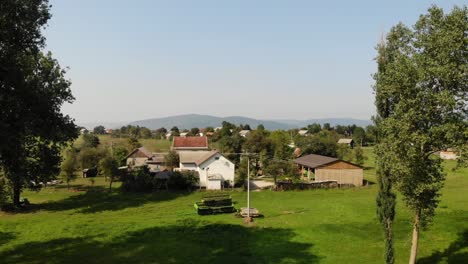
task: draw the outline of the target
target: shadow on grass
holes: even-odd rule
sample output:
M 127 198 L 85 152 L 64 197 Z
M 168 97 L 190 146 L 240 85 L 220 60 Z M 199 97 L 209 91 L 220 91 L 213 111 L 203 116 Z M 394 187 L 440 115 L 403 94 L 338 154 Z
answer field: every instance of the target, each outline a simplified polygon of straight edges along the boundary
M 5 244 L 11 240 L 12 240 L 17 236 L 13 233 L 9 232 L 1 232 L 0 230 L 0 245 Z
M 113 190 L 110 194 L 106 187 L 100 186 L 95 186 L 91 187 L 88 187 L 86 191 L 80 191 L 79 194 L 73 195 L 65 199 L 56 201 L 51 201 L 39 204 L 32 204 L 22 211 L 23 213 L 34 212 L 40 210 L 55 211 L 74 210 L 78 210 L 79 213 L 93 213 L 105 211 L 115 211 L 133 207 L 139 207 L 148 202 L 165 201 L 175 199 L 190 194 L 190 192 L 177 192 L 161 191 L 150 193 L 125 193 L 118 190 Z
M 427 257 L 422 258 L 417 261 L 418 264 L 441 263 L 442 261 L 446 261 L 443 263 L 453 264 L 464 263 L 468 263 L 468 230 L 464 230 L 464 231 L 458 234 L 458 238 L 450 244 L 448 248 L 443 251 L 436 251 L 431 255 Z M 465 252 L 459 252 L 463 250 Z
M 294 241 L 295 233 L 289 229 L 244 227 L 240 225 L 222 224 L 210 224 L 186 219 L 171 226 L 153 227 L 132 232 L 113 238 L 108 242 L 99 241 L 94 237 L 70 238 L 64 238 L 41 242 L 32 242 L 20 245 L 8 251 L 0 252 L 1 263 L 80 263 L 84 261 L 90 263 L 230 263 L 295 263 L 299 264 L 312 263 L 318 263 L 321 258 L 311 253 L 312 244 L 298 242 Z

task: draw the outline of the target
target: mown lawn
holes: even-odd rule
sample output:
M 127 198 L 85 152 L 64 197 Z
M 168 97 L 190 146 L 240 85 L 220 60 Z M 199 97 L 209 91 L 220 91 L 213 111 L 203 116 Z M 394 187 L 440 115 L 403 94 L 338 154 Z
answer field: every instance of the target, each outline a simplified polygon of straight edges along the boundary
M 142 146 L 146 148 L 152 152 L 165 152 L 169 151 L 172 143 L 170 140 L 156 139 L 150 138 L 152 139 L 138 139 Z M 120 138 L 112 137 L 109 135 L 98 135 L 99 140 L 100 144 L 99 143 L 99 148 L 110 148 L 112 144 L 117 145 L 126 146 L 128 138 Z M 81 136 L 76 139 L 74 143 L 78 147 L 82 145 L 83 141 Z
M 199 200 L 203 193 L 174 193 L 164 192 L 149 194 L 119 194 L 117 183 L 113 192 L 109 194 L 102 178 L 97 178 L 93 187 L 87 179 L 80 179 L 74 184 L 75 191 L 69 191 L 63 186 L 47 188 L 38 193 L 27 192 L 23 195 L 35 204 L 29 212 L 14 214 L 0 214 L 0 263 L 383 263 L 383 243 L 381 230 L 375 215 L 375 197 L 377 189 L 375 183 L 363 188 L 307 191 L 301 192 L 279 192 L 265 191 L 252 193 L 252 205 L 260 210 L 265 216 L 248 225 L 231 214 L 207 216 L 196 216 L 192 203 Z M 419 263 L 468 263 L 468 170 L 452 171 L 453 161 L 446 164 L 448 175 L 440 205 L 433 223 L 428 230 L 422 232 L 419 256 Z M 397 263 L 407 262 L 411 238 L 411 216 L 399 199 L 395 231 L 396 239 Z M 246 193 L 234 189 L 231 194 L 238 208 L 246 204 Z M 370 167 L 365 176 L 371 183 L 375 181 L 375 171 Z M 367 159 L 367 168 L 371 166 L 373 158 Z

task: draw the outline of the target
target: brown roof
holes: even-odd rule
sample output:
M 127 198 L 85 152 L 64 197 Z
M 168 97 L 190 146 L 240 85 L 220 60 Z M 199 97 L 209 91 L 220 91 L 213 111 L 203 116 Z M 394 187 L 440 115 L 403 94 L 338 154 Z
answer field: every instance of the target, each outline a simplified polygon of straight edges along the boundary
M 141 147 L 134 150 L 129 154 L 128 154 L 126 158 L 132 157 L 144 157 L 149 158 L 153 155 L 146 149 L 147 148 Z
M 183 163 L 195 163 L 197 166 L 202 164 L 215 155 L 219 153 L 218 151 L 181 151 L 179 152 L 180 162 Z
M 208 149 L 208 141 L 207 137 L 174 137 L 172 147 L 176 149 L 179 148 L 186 148 L 203 149 Z
M 311 168 L 315 168 L 334 162 L 339 160 L 336 158 L 325 156 L 314 154 L 308 154 L 310 155 L 303 156 L 294 160 L 295 163 L 301 165 Z

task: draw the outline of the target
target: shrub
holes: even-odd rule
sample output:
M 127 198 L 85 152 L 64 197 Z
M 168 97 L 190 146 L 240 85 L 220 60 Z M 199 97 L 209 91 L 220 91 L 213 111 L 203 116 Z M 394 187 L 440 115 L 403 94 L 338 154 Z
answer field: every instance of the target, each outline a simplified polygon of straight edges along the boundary
M 199 177 L 197 172 L 192 171 L 176 172 L 171 173 L 171 174 L 167 181 L 163 179 L 157 177 L 155 173 L 151 173 L 146 165 L 141 167 L 137 167 L 125 174 L 121 176 L 122 183 L 121 187 L 123 191 L 128 192 L 149 192 L 154 191 L 160 189 L 165 189 L 167 185 L 167 187 L 172 190 L 191 190 L 198 182 Z
M 141 167 L 136 167 L 128 173 L 122 176 L 122 183 L 121 187 L 123 191 L 130 192 L 148 192 L 153 190 L 152 178 L 153 178 L 147 166 L 143 166 Z
M 189 190 L 193 188 L 198 182 L 199 180 L 199 176 L 197 172 L 193 171 L 185 171 L 181 172 L 174 172 L 168 180 L 167 184 L 168 184 L 169 189 L 174 190 L 185 190 L 185 189 Z

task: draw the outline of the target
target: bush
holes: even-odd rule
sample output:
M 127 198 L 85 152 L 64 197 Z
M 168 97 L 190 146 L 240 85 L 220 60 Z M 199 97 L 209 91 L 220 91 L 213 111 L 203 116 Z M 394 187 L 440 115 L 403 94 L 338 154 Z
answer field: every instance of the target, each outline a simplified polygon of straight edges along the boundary
M 137 167 L 125 174 L 121 176 L 122 185 L 121 186 L 122 190 L 126 192 L 148 192 L 155 191 L 159 189 L 166 189 L 166 187 L 172 190 L 191 190 L 198 182 L 199 178 L 198 173 L 193 171 L 175 172 L 171 173 L 171 174 L 167 180 L 163 179 L 157 177 L 155 173 L 151 173 L 146 165 L 141 167 Z
M 199 180 L 199 176 L 197 172 L 193 171 L 185 171 L 181 172 L 174 172 L 169 178 L 167 183 L 170 190 L 184 190 L 186 189 L 189 190 L 193 188 L 198 182 Z
M 122 183 L 121 187 L 123 191 L 130 192 L 149 192 L 153 190 L 153 177 L 150 172 L 148 166 L 143 166 L 141 167 L 136 167 L 128 173 L 122 176 Z

